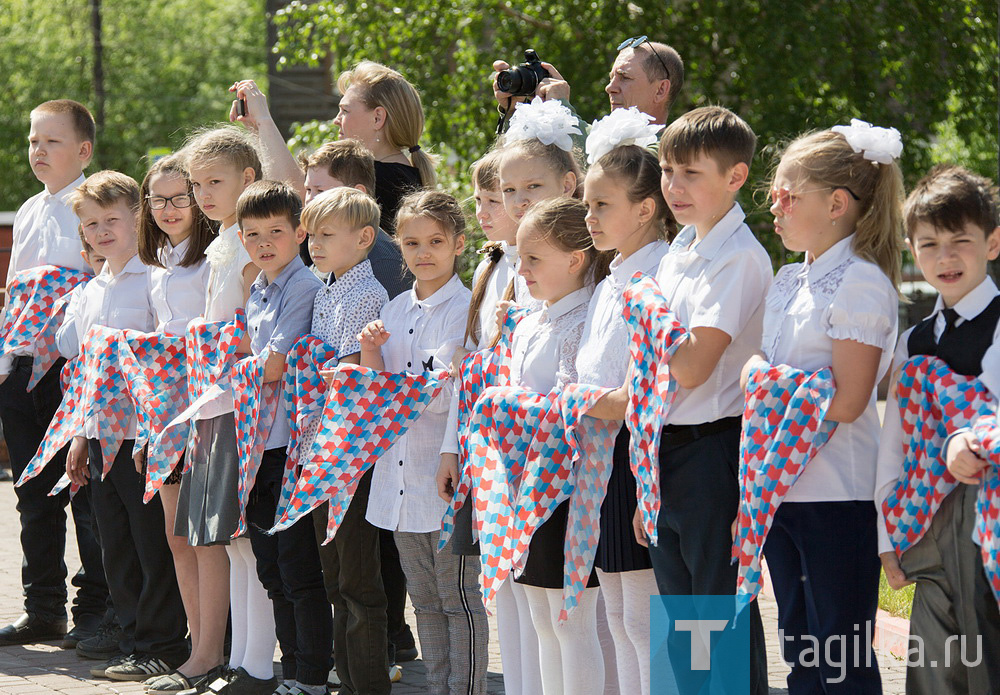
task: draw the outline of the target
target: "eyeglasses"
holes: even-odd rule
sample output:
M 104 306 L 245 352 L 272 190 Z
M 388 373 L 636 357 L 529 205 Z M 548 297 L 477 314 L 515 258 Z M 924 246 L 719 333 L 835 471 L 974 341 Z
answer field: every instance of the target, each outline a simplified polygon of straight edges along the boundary
M 785 215 L 790 213 L 794 204 L 798 197 L 814 192 L 842 189 L 848 192 L 855 201 L 860 201 L 860 198 L 849 188 L 845 186 L 829 186 L 801 191 L 793 191 L 786 187 L 778 189 L 773 187 L 770 191 L 770 200 L 772 205 L 777 204 Z
M 627 48 L 635 48 L 644 43 L 649 43 L 651 50 L 660 62 L 664 69 L 667 75 L 667 80 L 671 79 L 671 73 L 666 63 L 657 51 L 646 35 L 639 36 L 627 39 L 620 44 L 617 49 L 620 52 Z
M 154 210 L 164 209 L 168 202 L 176 209 L 188 208 L 192 206 L 193 200 L 191 194 L 178 194 L 170 197 L 153 196 L 151 195 L 146 197 L 150 208 Z

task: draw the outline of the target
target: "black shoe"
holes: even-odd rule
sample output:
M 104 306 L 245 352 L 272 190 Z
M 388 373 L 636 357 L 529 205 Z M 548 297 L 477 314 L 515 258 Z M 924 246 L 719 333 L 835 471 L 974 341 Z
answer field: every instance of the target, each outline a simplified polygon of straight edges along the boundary
M 74 619 L 74 627 L 65 636 L 60 646 L 63 649 L 74 649 L 78 643 L 96 636 L 101 624 L 103 616 L 90 614 L 86 614 L 78 617 Z
M 8 645 L 32 644 L 46 641 L 59 640 L 65 637 L 67 628 L 67 623 L 66 619 L 50 621 L 45 621 L 34 614 L 24 613 L 14 623 L 0 629 L 0 646 Z
M 83 658 L 99 660 L 107 660 L 121 653 L 119 646 L 122 636 L 122 628 L 116 624 L 102 623 L 94 637 L 80 641 L 76 646 L 76 654 Z
M 222 675 L 214 681 L 206 681 L 205 685 L 197 691 L 208 695 L 273 695 L 278 683 L 277 679 L 273 676 L 268 679 L 259 679 L 252 677 L 244 668 L 240 667 L 233 671 L 231 670 Z

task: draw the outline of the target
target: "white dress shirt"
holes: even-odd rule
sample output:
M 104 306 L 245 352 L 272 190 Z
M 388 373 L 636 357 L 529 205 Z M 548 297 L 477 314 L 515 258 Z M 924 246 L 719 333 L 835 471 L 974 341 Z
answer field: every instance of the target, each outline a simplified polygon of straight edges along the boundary
M 593 292 L 593 287 L 586 286 L 571 293 L 554 303 L 525 317 L 519 322 L 512 338 L 510 371 L 512 384 L 524 387 L 544 394 L 555 388 L 577 382 L 576 362 L 589 302 Z
M 655 241 L 639 249 L 626 259 L 619 255 L 611 262 L 609 275 L 598 284 L 590 302 L 576 364 L 580 383 L 604 387 L 619 387 L 624 384 L 630 359 L 629 344 L 629 333 L 624 318 L 624 288 L 636 271 L 652 276 L 670 245 L 664 241 Z
M 762 345 L 765 358 L 773 364 L 783 364 L 810 372 L 833 366 L 833 340 L 849 340 L 879 348 L 882 352 L 878 367 L 876 383 L 884 376 L 890 364 L 897 328 L 898 294 L 891 281 L 878 266 L 857 256 L 852 249 L 853 235 L 842 240 L 811 262 L 786 265 L 779 270 L 767 296 Z M 785 502 L 855 501 L 873 499 L 879 426 L 874 387 L 864 412 L 855 422 L 838 424 L 835 432 L 809 463 L 786 497 Z
M 12 279 L 17 272 L 44 265 L 51 265 L 90 272 L 91 268 L 81 258 L 82 244 L 79 234 L 80 221 L 67 202 L 71 194 L 86 178 L 82 175 L 62 190 L 51 193 L 46 189 L 27 200 L 18 210 L 14 220 L 11 253 L 5 287 L 10 288 Z M 22 348 L 0 358 L 0 374 L 10 374 L 14 356 L 28 356 L 32 354 L 30 348 Z
M 706 382 L 694 389 L 679 388 L 665 424 L 692 425 L 705 423 L 743 414 L 744 396 L 738 380 L 746 360 L 760 349 L 764 300 L 772 279 L 771 263 L 767 254 L 745 223 L 745 216 L 739 204 L 735 203 L 729 212 L 698 242 L 693 224 L 682 229 L 659 264 L 656 279 L 672 311 L 687 329 L 702 327 L 716 328 L 726 333 L 732 340 Z
M 205 306 L 210 267 L 205 258 L 188 267 L 179 265 L 188 252 L 191 238 L 189 237 L 173 247 L 168 243 L 159 249 L 158 258 L 164 267 L 151 266 L 151 300 L 156 316 L 156 332 L 179 336 L 184 336 L 189 322 L 196 317 L 201 316 Z
M 878 515 L 879 553 L 893 551 L 892 545 L 885 527 L 882 504 L 891 491 L 903 470 L 903 435 L 895 389 L 890 387 L 885 409 L 884 421 L 879 443 L 875 493 L 874 497 Z M 981 283 L 952 307 L 959 314 L 954 326 L 975 318 L 984 311 L 1000 292 L 992 279 L 988 275 Z M 1000 321 L 994 331 L 993 343 L 986 351 L 982 360 L 983 373 L 978 376 L 993 395 L 1000 398 Z M 908 342 L 914 327 L 910 327 L 899 337 L 892 362 L 892 368 L 897 371 L 910 357 Z M 945 327 L 945 319 L 942 311 L 945 307 L 943 301 L 939 295 L 932 316 L 936 315 L 934 326 L 934 339 L 939 339 Z
M 373 476 L 366 518 L 372 524 L 383 529 L 422 533 L 438 530 L 447 505 L 437 494 L 436 474 L 440 460 L 439 454 L 453 388 L 449 383 L 377 463 Z M 390 337 L 381 350 L 385 368 L 389 372 L 416 372 L 447 369 L 454 351 L 462 344 L 471 294 L 456 273 L 442 288 L 421 301 L 412 289 L 397 296 L 383 308 L 381 318 Z
M 145 332 L 151 332 L 155 325 L 155 317 L 150 300 L 150 268 L 142 263 L 137 255 L 132 257 L 119 273 L 113 274 L 107 262 L 100 274 L 86 284 L 77 301 L 68 306 L 64 321 L 57 333 L 57 346 L 61 354 L 68 359 L 79 355 L 80 342 L 92 326 L 98 325 L 116 329 L 133 329 Z M 85 420 L 83 436 L 93 440 L 99 436 L 96 417 Z M 136 424 L 134 415 L 126 427 L 126 439 L 135 438 Z
M 30 198 L 20 207 L 15 216 L 11 254 L 6 283 L 9 287 L 14 274 L 20 271 L 44 265 L 52 265 L 90 272 L 90 268 L 81 257 L 82 243 L 79 234 L 79 220 L 67 202 L 71 193 L 84 182 L 86 178 L 82 175 L 60 191 L 50 193 L 47 189 Z
M 211 242 L 206 250 L 207 263 L 210 267 L 204 314 L 206 321 L 212 322 L 233 320 L 238 309 L 245 309 L 245 300 L 246 290 L 243 277 L 243 271 L 252 261 L 239 236 L 238 223 L 220 231 L 216 239 Z M 198 420 L 210 419 L 235 410 L 232 392 L 228 390 L 204 405 L 194 417 Z
M 361 351 L 358 336 L 369 323 L 379 318 L 381 310 L 389 300 L 388 293 L 374 275 L 371 263 L 366 259 L 349 270 L 339 278 L 334 279 L 331 273 L 315 296 L 311 332 L 335 349 L 338 359 Z

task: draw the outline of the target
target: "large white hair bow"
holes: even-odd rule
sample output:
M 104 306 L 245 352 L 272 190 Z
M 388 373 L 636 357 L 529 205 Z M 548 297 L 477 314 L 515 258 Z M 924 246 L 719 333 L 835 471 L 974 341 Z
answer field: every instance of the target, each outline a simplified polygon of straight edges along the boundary
M 664 126 L 651 123 L 655 118 L 642 112 L 635 106 L 626 109 L 622 108 L 616 109 L 602 119 L 594 121 L 586 141 L 587 162 L 592 165 L 615 147 L 627 145 L 636 145 L 640 147 L 647 147 L 656 142 L 659 132 Z
M 572 151 L 573 147 L 572 135 L 580 135 L 581 132 L 577 126 L 577 120 L 566 106 L 557 100 L 544 101 L 539 97 L 535 97 L 531 102 L 518 104 L 510 121 L 510 126 L 505 136 L 507 141 L 530 139 L 536 139 L 546 145 L 554 144 L 567 152 Z
M 856 153 L 862 153 L 864 158 L 871 161 L 875 164 L 890 164 L 901 155 L 903 145 L 899 131 L 894 128 L 877 127 L 859 119 L 852 119 L 849 126 L 840 125 L 834 126 L 831 130 L 844 136 L 848 143 Z

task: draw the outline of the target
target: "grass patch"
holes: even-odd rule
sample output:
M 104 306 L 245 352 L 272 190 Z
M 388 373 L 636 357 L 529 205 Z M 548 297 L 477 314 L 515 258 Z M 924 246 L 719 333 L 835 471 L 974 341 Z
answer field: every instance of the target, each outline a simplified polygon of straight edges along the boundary
M 885 577 L 884 572 L 880 573 L 878 607 L 894 616 L 909 619 L 911 611 L 915 585 L 911 584 L 896 592 L 890 588 Z

